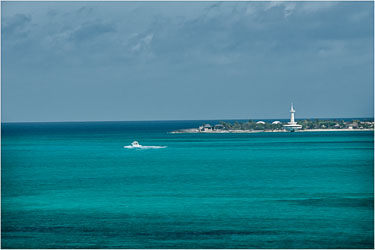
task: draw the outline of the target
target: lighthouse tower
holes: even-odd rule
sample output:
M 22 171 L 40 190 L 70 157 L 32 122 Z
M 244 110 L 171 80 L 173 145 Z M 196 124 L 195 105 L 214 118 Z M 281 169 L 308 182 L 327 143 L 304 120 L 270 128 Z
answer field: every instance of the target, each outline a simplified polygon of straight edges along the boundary
M 295 121 L 294 115 L 295 111 L 293 106 L 293 102 L 291 105 L 290 114 L 290 123 L 289 121 L 287 125 L 284 125 L 284 128 L 288 131 L 292 132 L 297 131 L 297 130 L 302 128 L 302 125 L 297 124 Z
M 290 125 L 296 125 L 295 118 L 294 120 L 294 115 L 295 111 L 293 107 L 293 103 L 292 102 L 290 111 L 291 115 L 290 118 L 290 122 L 287 123 Z

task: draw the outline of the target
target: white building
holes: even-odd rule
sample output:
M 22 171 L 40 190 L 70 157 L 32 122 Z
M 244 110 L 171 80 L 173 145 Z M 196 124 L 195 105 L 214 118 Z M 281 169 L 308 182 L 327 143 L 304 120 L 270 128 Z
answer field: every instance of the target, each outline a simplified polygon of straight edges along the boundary
M 284 125 L 284 128 L 288 131 L 292 132 L 297 131 L 297 130 L 302 128 L 302 125 L 300 125 L 295 122 L 294 115 L 295 111 L 293 107 L 293 104 L 291 104 L 291 108 L 290 113 L 291 113 L 290 122 L 289 121 L 287 125 Z
M 218 124 L 214 125 L 214 129 L 213 127 L 214 131 L 220 131 L 225 129 L 225 127 L 221 124 Z
M 204 125 L 199 127 L 199 131 L 202 132 L 208 132 L 213 131 L 213 127 L 209 124 L 204 124 Z

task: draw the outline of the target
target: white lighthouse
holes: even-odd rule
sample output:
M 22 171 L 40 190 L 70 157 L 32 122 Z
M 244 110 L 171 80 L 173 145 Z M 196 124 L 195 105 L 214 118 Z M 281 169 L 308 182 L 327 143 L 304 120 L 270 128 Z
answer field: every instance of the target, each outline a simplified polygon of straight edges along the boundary
M 291 110 L 290 111 L 291 115 L 290 122 L 288 124 L 292 125 L 296 125 L 295 118 L 294 120 L 294 115 L 295 111 L 293 107 L 293 102 L 291 105 Z
M 292 132 L 297 131 L 297 130 L 302 128 L 302 125 L 297 124 L 295 121 L 294 115 L 295 111 L 293 107 L 293 102 L 291 105 L 290 114 L 291 112 L 290 121 L 287 125 L 284 125 L 284 128 L 288 131 Z

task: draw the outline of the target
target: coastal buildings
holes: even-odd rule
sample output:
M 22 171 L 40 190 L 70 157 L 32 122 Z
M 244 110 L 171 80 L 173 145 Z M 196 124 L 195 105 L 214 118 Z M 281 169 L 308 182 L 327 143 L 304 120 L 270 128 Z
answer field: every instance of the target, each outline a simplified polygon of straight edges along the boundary
M 198 128 L 200 132 L 209 132 L 213 131 L 213 127 L 209 124 L 203 124 L 205 125 L 201 126 Z
M 201 126 L 199 126 L 198 131 L 201 132 L 206 132 L 221 131 L 225 129 L 225 127 L 221 124 L 217 124 L 213 126 L 212 126 L 209 124 L 205 124 Z
M 290 122 L 287 123 L 289 124 L 284 125 L 285 130 L 292 132 L 296 131 L 302 128 L 302 125 L 300 125 L 295 122 L 294 115 L 295 111 L 293 107 L 293 104 L 291 104 L 291 108 L 290 113 L 291 113 Z
M 214 131 L 220 131 L 225 129 L 225 127 L 221 124 L 216 124 L 214 127 Z

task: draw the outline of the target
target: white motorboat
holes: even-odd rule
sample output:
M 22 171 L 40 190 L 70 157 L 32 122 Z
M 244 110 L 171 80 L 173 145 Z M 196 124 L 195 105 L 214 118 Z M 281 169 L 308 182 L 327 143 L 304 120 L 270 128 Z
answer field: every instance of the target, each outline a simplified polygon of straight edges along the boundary
M 124 146 L 124 148 L 131 149 L 153 149 L 162 148 L 166 148 L 166 146 L 143 146 L 138 143 L 138 141 L 134 141 L 128 146 Z
M 123 147 L 125 148 L 141 148 L 142 146 L 137 142 L 139 141 L 134 141 L 130 144 L 132 145 L 126 146 Z

